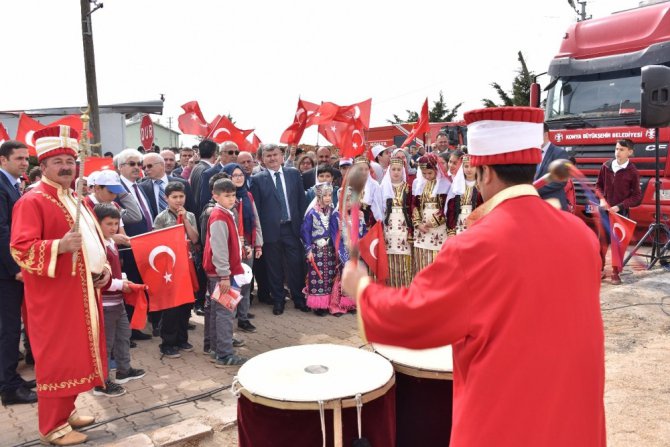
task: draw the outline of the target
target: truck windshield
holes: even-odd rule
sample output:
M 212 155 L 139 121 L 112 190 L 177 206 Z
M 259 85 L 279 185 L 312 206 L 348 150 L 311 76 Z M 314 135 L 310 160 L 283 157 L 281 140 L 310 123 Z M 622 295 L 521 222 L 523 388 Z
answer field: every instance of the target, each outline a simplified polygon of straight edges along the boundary
M 640 114 L 640 80 L 641 72 L 639 68 L 613 72 L 558 78 L 547 94 L 547 118 L 555 120 L 578 118 L 616 117 Z

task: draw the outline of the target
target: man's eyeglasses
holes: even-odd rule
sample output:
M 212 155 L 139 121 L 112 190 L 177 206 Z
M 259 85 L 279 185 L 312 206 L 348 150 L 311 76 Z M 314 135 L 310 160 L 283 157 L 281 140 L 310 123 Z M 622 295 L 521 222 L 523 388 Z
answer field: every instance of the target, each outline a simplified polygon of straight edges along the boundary
M 152 164 L 148 164 L 144 166 L 146 169 L 152 169 L 154 165 Z
M 239 150 L 233 151 L 234 150 L 230 150 L 226 152 L 228 153 L 226 154 L 231 155 L 239 155 L 240 151 Z
M 141 167 L 143 166 L 143 163 L 141 162 L 130 161 L 123 164 L 132 167 L 138 166 Z

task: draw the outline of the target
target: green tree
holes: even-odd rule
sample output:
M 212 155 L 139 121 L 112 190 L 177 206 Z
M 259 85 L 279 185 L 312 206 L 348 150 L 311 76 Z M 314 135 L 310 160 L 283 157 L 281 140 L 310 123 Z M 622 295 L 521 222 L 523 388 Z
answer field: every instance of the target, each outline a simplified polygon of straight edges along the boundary
M 530 99 L 530 87 L 535 76 L 533 72 L 529 71 L 521 50 L 518 53 L 518 60 L 521 66 L 517 71 L 517 75 L 514 79 L 511 92 L 505 92 L 498 82 L 494 82 L 490 84 L 497 93 L 502 103 L 498 105 L 490 99 L 481 99 L 485 107 L 512 106 L 528 106 Z
M 462 101 L 452 108 L 448 108 L 442 91 L 439 91 L 439 99 L 433 103 L 433 107 L 429 111 L 429 122 L 451 122 L 457 116 L 458 110 L 462 105 Z M 394 114 L 392 119 L 386 120 L 391 124 L 399 124 L 411 122 L 417 122 L 419 119 L 419 112 L 410 110 L 406 110 L 407 115 L 407 119 L 405 120 L 400 119 L 398 115 Z

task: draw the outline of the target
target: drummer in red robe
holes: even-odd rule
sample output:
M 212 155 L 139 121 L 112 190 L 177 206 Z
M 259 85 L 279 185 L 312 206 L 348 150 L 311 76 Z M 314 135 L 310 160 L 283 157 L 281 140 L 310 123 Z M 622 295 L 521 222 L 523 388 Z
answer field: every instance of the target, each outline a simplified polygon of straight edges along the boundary
M 38 402 L 38 413 L 40 437 L 43 443 L 55 445 L 72 445 L 85 442 L 88 436 L 73 430 L 94 423 L 94 417 L 74 413 L 76 396 L 96 386 L 104 386 L 107 367 L 101 301 L 98 289 L 106 285 L 110 278 L 109 269 L 97 222 L 86 206 L 81 205 L 79 233 L 72 232 L 76 214 L 76 200 L 70 187 L 76 171 L 75 159 L 78 149 L 77 132 L 67 126 L 53 126 L 34 132 L 35 145 L 42 174 L 41 183 L 19 200 L 14 207 L 10 249 L 13 257 L 22 270 L 24 280 L 28 325 L 35 362 Z M 73 255 L 78 252 L 76 268 L 73 275 Z
M 468 148 L 472 165 L 476 166 L 478 188 L 486 202 L 472 213 L 468 231 L 445 241 L 434 263 L 418 273 L 408 288 L 393 289 L 373 283 L 365 271 L 349 262 L 343 275 L 343 288 L 358 300 L 359 323 L 367 341 L 418 349 L 452 344 L 454 369 L 452 447 L 498 446 L 593 447 L 606 445 L 604 407 L 604 335 L 599 299 L 601 265 L 598 242 L 592 231 L 574 215 L 557 210 L 542 199 L 531 185 L 537 164 L 541 161 L 543 110 L 525 107 L 502 107 L 471 111 L 464 115 L 468 128 Z

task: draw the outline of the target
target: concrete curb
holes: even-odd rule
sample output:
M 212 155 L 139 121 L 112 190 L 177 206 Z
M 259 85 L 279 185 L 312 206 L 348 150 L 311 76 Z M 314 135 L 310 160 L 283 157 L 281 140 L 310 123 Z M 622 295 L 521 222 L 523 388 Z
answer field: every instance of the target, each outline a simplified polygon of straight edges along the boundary
M 234 428 L 237 423 L 236 407 L 231 408 L 225 408 L 211 413 L 206 416 L 187 419 L 155 430 L 146 434 L 142 433 L 133 435 L 104 445 L 104 447 L 155 447 L 196 446 L 211 440 L 215 432 L 220 432 Z

